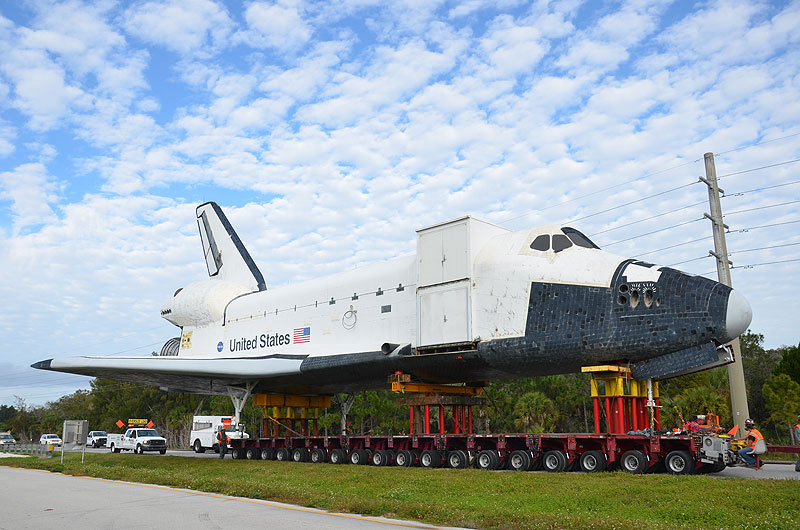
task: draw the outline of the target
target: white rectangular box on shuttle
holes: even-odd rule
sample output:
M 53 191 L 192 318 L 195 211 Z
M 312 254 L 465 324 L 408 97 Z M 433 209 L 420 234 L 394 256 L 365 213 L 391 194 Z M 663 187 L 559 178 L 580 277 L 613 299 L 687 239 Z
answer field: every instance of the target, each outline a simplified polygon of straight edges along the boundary
M 417 230 L 418 286 L 417 290 L 418 346 L 427 346 L 470 341 L 475 338 L 472 329 L 472 280 L 474 259 L 484 243 L 492 236 L 507 232 L 507 229 L 468 216 Z

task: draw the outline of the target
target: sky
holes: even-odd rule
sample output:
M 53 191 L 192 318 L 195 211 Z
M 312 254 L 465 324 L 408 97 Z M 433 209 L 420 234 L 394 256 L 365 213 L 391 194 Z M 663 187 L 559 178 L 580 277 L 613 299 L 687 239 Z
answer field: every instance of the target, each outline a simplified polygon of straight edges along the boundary
M 221 205 L 263 273 L 269 288 L 414 253 L 415 229 L 469 214 L 515 230 L 561 222 L 579 229 L 608 251 L 716 278 L 707 190 L 703 154 L 714 153 L 735 286 L 753 305 L 752 331 L 764 334 L 766 347 L 798 344 L 800 225 L 800 2 L 737 1 L 487 1 L 399 0 L 261 1 L 157 0 L 131 2 L 27 0 L 0 4 L 0 335 L 0 404 L 40 405 L 89 386 L 90 378 L 33 370 L 29 364 L 46 358 L 82 355 L 148 355 L 180 331 L 158 315 L 163 303 L 178 287 L 207 277 L 193 209 L 209 200 Z

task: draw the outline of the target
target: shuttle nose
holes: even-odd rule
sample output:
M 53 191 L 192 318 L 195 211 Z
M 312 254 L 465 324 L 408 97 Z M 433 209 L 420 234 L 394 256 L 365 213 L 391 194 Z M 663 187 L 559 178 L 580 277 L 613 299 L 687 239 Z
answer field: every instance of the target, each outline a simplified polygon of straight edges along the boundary
M 746 331 L 752 319 L 752 310 L 750 305 L 746 298 L 736 290 L 732 290 L 729 295 L 726 319 L 726 332 L 730 340 L 734 339 Z

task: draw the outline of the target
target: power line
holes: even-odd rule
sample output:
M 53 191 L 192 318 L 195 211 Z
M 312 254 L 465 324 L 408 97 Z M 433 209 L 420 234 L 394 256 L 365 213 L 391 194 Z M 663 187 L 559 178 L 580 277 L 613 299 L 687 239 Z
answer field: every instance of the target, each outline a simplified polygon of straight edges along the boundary
M 670 189 L 626 203 L 610 208 L 588 215 L 567 221 L 565 222 L 576 222 L 621 208 L 655 197 L 679 190 L 697 183 L 701 181 L 693 181 L 693 182 Z
M 697 203 L 692 204 L 666 212 L 642 219 L 621 225 L 601 231 L 589 234 L 589 238 L 590 237 L 612 231 L 625 227 L 654 219 L 680 211 L 693 207 L 704 204 L 708 201 L 702 201 Z
M 782 203 L 757 207 L 741 210 L 726 213 L 723 217 L 735 214 L 766 209 L 798 203 L 800 203 L 800 200 L 796 200 L 794 201 L 790 201 Z
M 750 269 L 761 266 L 794 262 L 800 261 L 800 258 L 793 258 L 795 259 L 782 260 L 766 262 L 744 265 L 740 266 L 732 266 L 731 269 Z M 703 273 L 703 275 L 707 274 L 711 274 L 718 271 L 711 271 Z
M 723 193 L 722 198 L 739 196 L 744 195 L 748 193 L 760 191 L 796 184 L 800 183 L 800 180 L 794 181 L 786 183 L 769 186 L 738 192 L 727 194 Z
M 710 236 L 705 237 L 688 241 L 669 246 L 653 250 L 643 253 L 638 254 L 637 257 L 658 252 L 694 243 L 707 240 Z
M 585 198 L 589 197 L 629 184 L 666 172 L 686 166 L 700 161 L 703 159 L 698 159 L 651 173 L 647 174 L 640 177 L 611 186 L 580 196 L 543 208 L 537 209 L 527 213 L 500 221 L 501 223 L 505 223 L 525 217 L 529 215 L 533 212 L 542 212 L 557 207 Z
M 786 244 L 774 245 L 763 247 L 749 249 L 733 251 L 734 252 L 729 252 L 729 255 L 748 252 L 778 248 L 800 245 L 800 243 L 788 243 Z
M 603 245 L 605 247 L 611 246 L 623 242 L 658 233 L 678 227 L 693 223 L 699 221 L 703 221 L 704 217 L 699 218 L 688 221 L 653 231 L 635 236 Z
M 726 233 L 743 233 L 752 230 L 771 227 L 786 225 L 790 224 L 799 223 L 800 220 L 793 220 L 795 221 L 790 221 L 770 224 L 734 230 L 727 230 Z
M 778 141 L 794 137 L 800 136 L 800 133 L 797 133 L 789 135 L 769 140 L 765 140 L 757 143 L 744 146 L 726 151 L 720 153 L 716 153 L 715 156 L 719 156 L 733 152 L 744 150 L 761 145 Z
M 761 170 L 779 166 L 799 162 L 800 159 L 795 159 L 793 160 L 787 161 L 779 163 L 754 168 L 732 173 L 717 176 L 717 180 L 727 177 L 746 173 Z
M 728 253 L 728 257 L 729 256 L 742 253 L 764 250 L 800 245 L 800 241 L 799 243 L 790 243 L 786 244 L 774 245 L 763 247 L 748 249 L 734 251 Z M 695 258 L 690 259 L 668 265 L 666 266 L 673 266 L 681 264 L 695 261 L 714 256 L 709 253 L 709 254 Z

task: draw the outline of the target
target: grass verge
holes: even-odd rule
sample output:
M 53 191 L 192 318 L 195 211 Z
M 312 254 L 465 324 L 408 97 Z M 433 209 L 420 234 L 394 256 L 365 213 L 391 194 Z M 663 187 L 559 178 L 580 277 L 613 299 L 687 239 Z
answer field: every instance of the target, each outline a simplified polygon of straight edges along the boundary
M 487 529 L 585 528 L 589 529 L 754 528 L 799 528 L 800 485 L 794 480 L 753 480 L 699 476 L 633 475 L 620 472 L 595 474 L 490 472 L 468 469 L 464 470 L 323 465 L 260 461 L 204 459 L 151 455 L 109 454 L 87 454 L 85 463 L 81 464 L 79 454 L 67 453 L 63 464 L 56 458 L 1 459 L 0 465 L 48 470 L 69 474 L 162 485 L 230 495 L 298 504 L 328 510 L 417 520 L 432 524 Z

